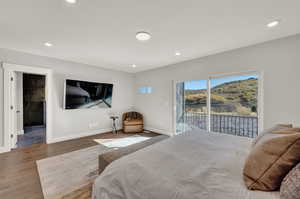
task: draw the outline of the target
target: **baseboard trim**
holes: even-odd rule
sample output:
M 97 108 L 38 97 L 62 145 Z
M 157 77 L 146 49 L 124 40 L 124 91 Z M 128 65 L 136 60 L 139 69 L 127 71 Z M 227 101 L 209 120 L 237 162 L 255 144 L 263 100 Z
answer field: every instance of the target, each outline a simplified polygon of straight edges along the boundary
M 21 130 L 16 133 L 19 135 L 23 135 L 24 134 L 24 130 Z
M 151 127 L 144 127 L 145 130 L 150 131 L 161 134 L 171 136 L 173 136 L 173 133 L 167 130 L 159 129 Z
M 112 129 L 111 128 L 108 128 L 104 129 L 98 129 L 82 133 L 71 135 L 55 138 L 48 139 L 47 143 L 49 144 L 59 142 L 70 140 L 86 137 L 95 135 L 100 134 L 112 132 Z M 118 131 L 120 130 L 122 129 L 118 129 Z
M 0 153 L 3 153 L 11 151 L 9 150 L 5 147 L 0 147 Z

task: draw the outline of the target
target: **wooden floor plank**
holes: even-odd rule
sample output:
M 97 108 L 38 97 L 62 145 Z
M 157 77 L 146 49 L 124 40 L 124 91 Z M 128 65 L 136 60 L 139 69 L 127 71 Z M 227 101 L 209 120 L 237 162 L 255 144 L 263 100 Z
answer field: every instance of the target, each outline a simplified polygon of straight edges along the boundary
M 43 199 L 41 187 L 36 164 L 36 160 L 38 160 L 78 150 L 97 145 L 92 139 L 106 139 L 128 137 L 133 135 L 131 134 L 125 134 L 121 132 L 117 134 L 109 133 L 100 134 L 72 140 L 51 144 L 45 144 L 35 145 L 0 154 L 0 199 Z M 77 198 L 84 199 L 90 198 L 91 184 L 76 192 L 75 193 Z M 143 133 L 139 135 L 152 137 L 159 135 L 155 133 Z M 67 195 L 65 199 L 73 197 Z

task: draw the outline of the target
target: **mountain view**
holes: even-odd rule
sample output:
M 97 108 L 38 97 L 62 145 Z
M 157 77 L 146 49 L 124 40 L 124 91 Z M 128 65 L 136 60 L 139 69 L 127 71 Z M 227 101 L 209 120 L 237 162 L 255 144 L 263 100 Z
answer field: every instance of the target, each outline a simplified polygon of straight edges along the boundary
M 249 79 L 233 81 L 225 83 L 220 84 L 216 86 L 211 89 L 211 109 L 212 113 L 217 114 L 228 114 L 232 115 L 253 116 L 257 116 L 257 104 L 258 82 L 258 78 L 249 78 Z M 186 111 L 201 112 L 205 113 L 207 108 L 206 104 L 207 96 L 207 89 L 200 89 L 196 90 L 186 89 L 185 92 L 185 105 Z

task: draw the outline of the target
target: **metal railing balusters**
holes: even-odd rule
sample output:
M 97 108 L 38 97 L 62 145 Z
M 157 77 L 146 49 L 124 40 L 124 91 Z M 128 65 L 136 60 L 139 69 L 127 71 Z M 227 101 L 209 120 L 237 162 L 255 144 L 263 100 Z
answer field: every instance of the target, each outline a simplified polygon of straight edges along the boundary
M 256 137 L 258 133 L 258 118 L 253 116 L 240 116 L 220 114 L 212 114 L 211 117 L 211 130 L 215 132 L 217 132 L 235 135 L 241 136 L 252 137 Z M 203 113 L 195 112 L 189 111 L 191 112 L 185 112 L 184 117 L 183 116 L 185 122 L 188 126 L 189 124 L 192 129 L 194 128 L 207 129 L 207 114 Z

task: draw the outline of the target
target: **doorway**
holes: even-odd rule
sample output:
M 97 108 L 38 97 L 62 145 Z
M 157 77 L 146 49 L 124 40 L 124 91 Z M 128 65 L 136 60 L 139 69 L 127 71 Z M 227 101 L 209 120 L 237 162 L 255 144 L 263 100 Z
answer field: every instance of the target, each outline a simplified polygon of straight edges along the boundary
M 51 87 L 52 83 L 52 71 L 49 69 L 19 65 L 5 63 L 3 64 L 4 72 L 4 115 L 5 113 L 4 122 L 4 151 L 10 151 L 11 149 L 29 146 L 36 144 L 50 143 L 52 136 L 51 123 L 52 125 L 52 113 L 51 109 L 52 105 L 51 93 L 52 89 Z
M 33 145 L 34 144 L 42 144 L 46 143 L 46 112 L 45 89 L 45 75 L 30 74 L 24 73 L 16 72 L 16 95 L 17 129 L 18 134 L 17 137 L 17 142 L 14 148 L 20 148 Z

